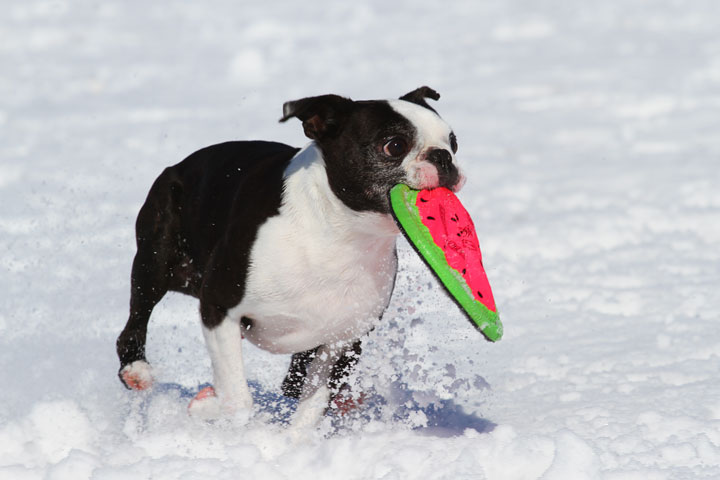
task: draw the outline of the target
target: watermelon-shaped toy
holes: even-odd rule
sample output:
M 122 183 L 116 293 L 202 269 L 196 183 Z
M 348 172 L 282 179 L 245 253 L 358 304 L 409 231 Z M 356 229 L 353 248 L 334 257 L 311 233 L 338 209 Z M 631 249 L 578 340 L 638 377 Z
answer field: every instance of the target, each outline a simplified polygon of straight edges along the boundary
M 414 190 L 403 184 L 398 184 L 389 192 L 393 214 L 400 228 L 419 254 L 439 279 L 447 291 L 465 313 L 477 329 L 490 341 L 496 341 L 501 338 L 503 331 L 489 283 L 483 266 L 481 253 L 473 222 L 467 212 L 453 192 L 443 187 L 430 190 Z

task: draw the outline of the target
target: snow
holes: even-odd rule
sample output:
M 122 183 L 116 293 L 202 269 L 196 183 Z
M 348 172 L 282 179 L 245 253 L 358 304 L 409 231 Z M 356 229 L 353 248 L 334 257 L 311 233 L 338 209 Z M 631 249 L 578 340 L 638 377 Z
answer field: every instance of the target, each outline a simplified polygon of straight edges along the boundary
M 720 6 L 714 0 L 610 0 L 593 4 L 561 1 L 365 2 L 185 2 L 5 0 L 0 21 L 0 384 L 0 479 L 238 478 L 689 479 L 720 477 L 720 248 Z M 247 347 L 247 366 L 259 408 L 251 418 L 210 424 L 187 416 L 187 401 L 211 376 L 193 299 L 171 295 L 157 308 L 149 330 L 148 353 L 159 385 L 149 393 L 127 392 L 118 381 L 114 342 L 126 319 L 134 219 L 152 181 L 164 167 L 207 145 L 231 139 L 269 139 L 304 145 L 299 124 L 277 124 L 283 101 L 330 92 L 361 98 L 397 97 L 425 83 L 443 94 L 436 107 L 457 133 L 468 182 L 460 196 L 477 225 L 485 262 L 506 333 L 498 344 L 486 343 L 452 305 L 407 245 L 400 241 L 401 274 L 389 313 L 368 340 L 356 376 L 357 388 L 366 393 L 365 409 L 351 418 L 327 417 L 317 431 L 295 439 L 282 425 L 293 405 L 277 395 L 289 359 Z

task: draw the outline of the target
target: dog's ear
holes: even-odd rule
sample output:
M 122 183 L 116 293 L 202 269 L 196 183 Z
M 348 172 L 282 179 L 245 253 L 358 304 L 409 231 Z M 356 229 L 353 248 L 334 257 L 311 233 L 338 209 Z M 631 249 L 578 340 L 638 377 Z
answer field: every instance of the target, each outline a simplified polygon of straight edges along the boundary
M 321 95 L 323 96 L 310 97 L 287 102 L 283 106 L 283 116 L 279 122 L 284 122 L 293 117 L 300 119 L 303 123 L 303 128 L 306 136 L 314 140 L 319 140 L 335 135 L 352 108 L 354 102 L 350 99 L 336 95 Z
M 422 86 L 406 94 L 399 99 L 404 100 L 421 106 L 433 111 L 433 112 L 437 113 L 425 100 L 427 97 L 436 101 L 440 99 L 440 94 L 433 89 L 427 86 Z

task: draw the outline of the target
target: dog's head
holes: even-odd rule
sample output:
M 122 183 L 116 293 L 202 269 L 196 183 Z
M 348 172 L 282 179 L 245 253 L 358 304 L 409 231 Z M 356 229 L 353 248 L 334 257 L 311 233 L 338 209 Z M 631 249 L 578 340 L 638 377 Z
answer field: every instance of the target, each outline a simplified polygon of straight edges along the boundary
M 315 141 L 322 153 L 326 166 L 329 183 L 335 195 L 355 211 L 371 211 L 390 213 L 388 193 L 395 184 L 404 183 L 415 189 L 435 188 L 441 186 L 457 191 L 463 186 L 464 178 L 456 164 L 457 140 L 451 128 L 426 101 L 426 97 L 437 101 L 440 95 L 429 87 L 421 87 L 395 100 L 355 101 L 336 95 L 326 95 L 306 98 L 284 103 L 282 122 L 295 116 L 302 121 L 306 136 Z

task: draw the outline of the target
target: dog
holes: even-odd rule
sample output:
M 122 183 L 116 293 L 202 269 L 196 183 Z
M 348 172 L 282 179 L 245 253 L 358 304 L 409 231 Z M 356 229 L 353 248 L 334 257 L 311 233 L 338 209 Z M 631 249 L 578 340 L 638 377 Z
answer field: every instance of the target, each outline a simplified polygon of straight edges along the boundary
M 282 387 L 283 394 L 300 400 L 290 424 L 300 427 L 316 425 L 339 392 L 361 353 L 361 340 L 380 320 L 390 300 L 397 271 L 396 239 L 399 233 L 390 211 L 389 189 L 402 182 L 415 189 L 444 187 L 459 191 L 465 179 L 456 163 L 457 139 L 451 128 L 425 100 L 439 100 L 439 93 L 428 87 L 421 87 L 395 100 L 356 101 L 337 95 L 314 96 L 284 103 L 281 122 L 297 117 L 311 143 L 301 149 L 279 143 L 260 141 L 233 141 L 203 148 L 162 172 L 152 186 L 136 220 L 137 251 L 132 265 L 130 316 L 116 343 L 120 364 L 119 377 L 127 388 L 141 390 L 151 387 L 152 376 L 145 352 L 147 327 L 152 310 L 169 290 L 199 298 L 203 333 L 212 364 L 213 386 L 200 392 L 189 406 L 190 413 L 210 419 L 234 414 L 253 405 L 243 366 L 242 338 L 272 353 L 293 354 Z

